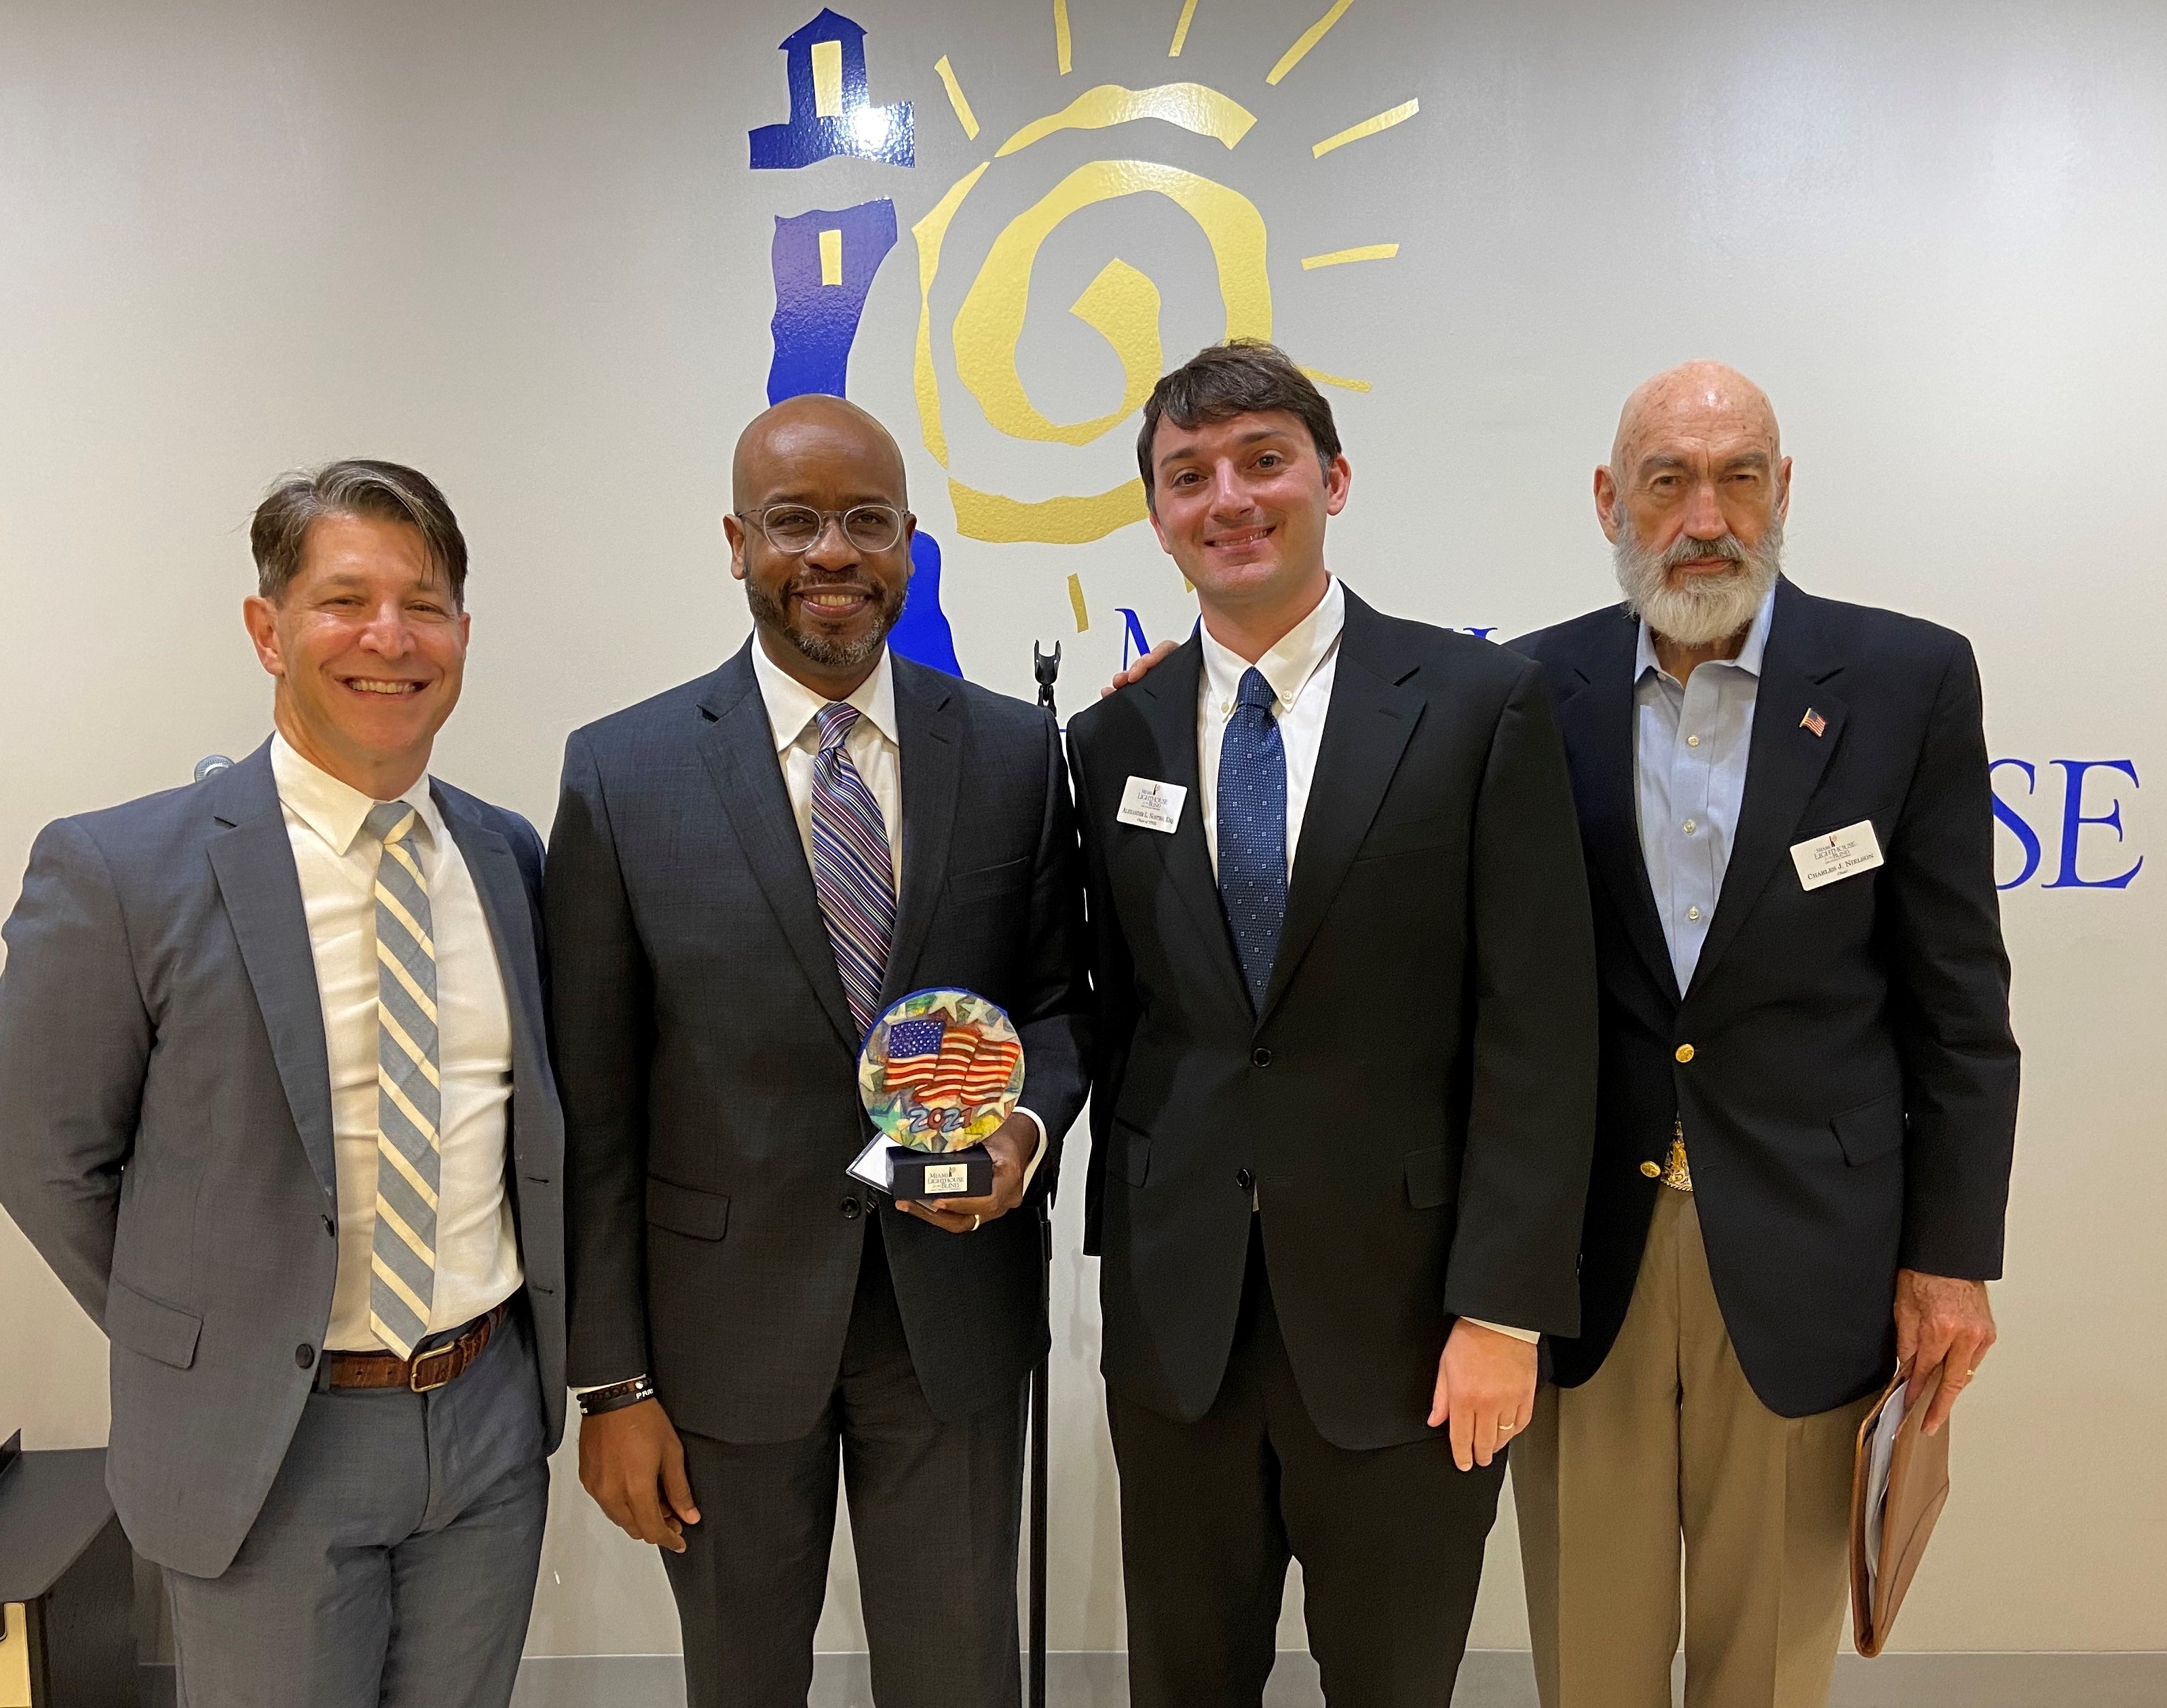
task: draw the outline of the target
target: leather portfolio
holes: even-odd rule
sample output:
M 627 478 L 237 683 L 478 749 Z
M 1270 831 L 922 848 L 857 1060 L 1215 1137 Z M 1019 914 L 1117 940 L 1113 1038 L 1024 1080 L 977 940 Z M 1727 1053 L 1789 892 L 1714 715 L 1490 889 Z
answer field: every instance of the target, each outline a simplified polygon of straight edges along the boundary
M 1860 1655 L 1871 1658 L 1882 1651 L 1949 1494 L 1950 1423 L 1930 1438 L 1921 1427 L 1941 1384 L 1942 1372 L 1938 1367 L 1926 1377 L 1915 1401 L 1907 1405 L 1903 1393 L 1909 1372 L 1900 1370 L 1862 1424 L 1857 1440 L 1851 1515 L 1850 1559 L 1855 1647 Z

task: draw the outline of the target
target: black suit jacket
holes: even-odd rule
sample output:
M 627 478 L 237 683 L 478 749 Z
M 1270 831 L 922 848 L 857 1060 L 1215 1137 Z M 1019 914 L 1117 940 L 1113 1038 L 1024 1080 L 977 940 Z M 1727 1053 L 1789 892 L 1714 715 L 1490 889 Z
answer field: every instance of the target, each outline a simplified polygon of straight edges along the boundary
M 1106 1380 L 1146 1407 L 1193 1420 L 1213 1403 L 1234 1335 L 1256 1192 L 1275 1308 L 1306 1406 L 1320 1431 L 1341 1446 L 1366 1448 L 1423 1438 L 1444 1340 L 1458 1314 L 1569 1334 L 1577 1326 L 1575 1257 L 1592 1129 L 1596 1034 L 1588 896 L 1560 741 L 1538 671 L 1519 657 L 1464 636 L 1381 616 L 1350 594 L 1327 722 L 1297 849 L 1279 956 L 1261 1015 L 1253 1013 L 1224 920 L 1195 796 L 1200 643 L 1195 636 L 1143 680 L 1078 715 L 1071 723 L 1100 1002 L 1086 1247 L 1100 1254 Z M 1131 775 L 1190 789 L 1173 833 L 1118 822 L 1117 808 Z
M 877 1213 L 914 1366 L 935 1413 L 952 1419 L 1009 1393 L 1047 1348 L 1036 1217 L 1023 1211 L 958 1237 L 903 1216 L 845 1174 L 873 1133 L 856 1090 L 859 1047 L 751 664 L 749 644 L 718 670 L 574 733 L 547 865 L 554 1042 L 567 1117 L 571 1382 L 601 1384 L 649 1371 L 678 1425 L 735 1443 L 793 1440 L 813 1427 L 837 1376 L 872 1201 Z M 923 986 L 964 986 L 1004 1007 L 1020 1029 L 1027 1061 L 1023 1103 L 1042 1118 L 1052 1145 L 1033 1189 L 1051 1190 L 1062 1136 L 1084 1101 L 1080 887 L 1066 772 L 1054 724 L 1044 711 L 898 658 L 893 660 L 903 813 L 898 910 L 882 1003 Z
M 1544 665 L 1559 700 L 1593 890 L 1603 996 L 1603 1070 L 1598 1136 L 1584 1240 L 1582 1335 L 1552 1347 L 1557 1380 L 1571 1386 L 1592 1376 L 1608 1352 L 1629 1305 L 1658 1184 L 1644 1176 L 1682 1118 L 1711 1275 L 1742 1370 L 1762 1401 L 1786 1417 L 1831 1409 L 1877 1388 L 1894 1366 L 1893 1296 L 1898 1267 L 1974 1279 L 1999 1276 L 2019 1080 L 1993 873 L 1990 783 L 1977 666 L 1963 637 L 1918 619 L 1809 595 L 1779 582 L 1757 695 L 1741 814 L 1719 902 L 1688 990 L 1679 993 L 1642 858 L 1638 829 L 1633 688 L 1638 621 L 1614 605 L 1511 643 Z M 1886 865 L 1806 892 L 1788 853 L 1793 844 L 1864 821 L 1871 821 Z

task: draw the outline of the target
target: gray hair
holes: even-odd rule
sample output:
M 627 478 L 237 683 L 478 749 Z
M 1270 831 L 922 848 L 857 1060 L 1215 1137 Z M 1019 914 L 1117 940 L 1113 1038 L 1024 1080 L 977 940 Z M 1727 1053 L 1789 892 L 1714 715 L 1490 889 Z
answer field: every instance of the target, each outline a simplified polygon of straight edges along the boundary
M 257 568 L 259 595 L 277 602 L 300 570 L 310 530 L 318 520 L 336 516 L 368 518 L 411 526 L 421 535 L 432 567 L 445 579 L 455 605 L 463 605 L 468 556 L 465 542 L 443 494 L 427 476 L 407 466 L 371 459 L 340 459 L 312 470 L 297 471 L 276 483 L 254 513 L 250 531 L 251 549 Z

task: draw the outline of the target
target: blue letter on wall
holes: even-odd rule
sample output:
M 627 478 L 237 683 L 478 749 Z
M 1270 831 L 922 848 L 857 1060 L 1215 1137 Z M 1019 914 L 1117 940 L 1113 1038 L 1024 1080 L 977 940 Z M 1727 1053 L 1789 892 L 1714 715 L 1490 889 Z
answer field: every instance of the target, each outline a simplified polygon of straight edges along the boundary
M 2078 887 L 2126 888 L 2142 868 L 2143 858 L 2119 876 L 2101 880 L 2085 880 L 2077 873 L 2078 843 L 2081 829 L 2089 824 L 2113 828 L 2118 841 L 2123 840 L 2119 796 L 2106 813 L 2090 817 L 2085 814 L 2083 798 L 2087 772 L 2097 769 L 2121 771 L 2135 787 L 2139 781 L 2133 760 L 2122 759 L 2084 761 L 2059 759 L 2050 762 L 2066 769 L 2066 790 L 2060 847 L 2060 874 L 2045 887 Z
M 2016 876 L 2006 883 L 1997 884 L 1997 888 L 2004 891 L 2020 887 L 2030 881 L 2037 871 L 2043 854 L 2040 838 L 2029 823 L 1995 791 L 1991 797 L 1994 818 L 2016 838 L 2022 851 L 2023 863 Z M 1993 761 L 1990 769 L 1990 777 L 2005 766 L 2019 769 L 2026 776 L 2027 794 L 2036 792 L 2036 769 L 2029 762 L 2018 759 L 2006 758 Z
M 790 170 L 834 157 L 866 158 L 906 167 L 914 165 L 911 103 L 876 107 L 869 103 L 863 28 L 829 9 L 825 9 L 780 45 L 786 53 L 791 111 L 788 121 L 754 129 L 750 134 L 750 165 L 755 170 Z

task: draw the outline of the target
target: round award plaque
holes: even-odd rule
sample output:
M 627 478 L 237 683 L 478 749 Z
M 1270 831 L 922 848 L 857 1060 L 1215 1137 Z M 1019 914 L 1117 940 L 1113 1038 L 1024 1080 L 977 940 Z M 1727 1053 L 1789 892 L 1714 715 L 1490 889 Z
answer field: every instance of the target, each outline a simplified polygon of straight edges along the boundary
M 926 989 L 898 999 L 872 1025 L 861 1054 L 858 1078 L 861 1098 L 877 1128 L 893 1143 L 924 1152 L 962 1150 L 989 1136 L 1012 1113 L 1024 1082 L 1025 1066 L 1020 1036 L 1004 1010 L 980 996 L 958 989 Z

